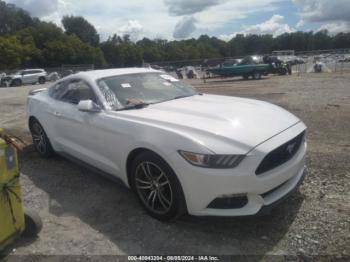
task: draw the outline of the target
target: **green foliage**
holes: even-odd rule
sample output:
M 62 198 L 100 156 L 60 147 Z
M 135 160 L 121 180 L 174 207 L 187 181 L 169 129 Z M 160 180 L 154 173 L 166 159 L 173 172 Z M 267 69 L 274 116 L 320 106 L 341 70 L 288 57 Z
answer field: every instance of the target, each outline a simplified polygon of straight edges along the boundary
M 77 36 L 73 35 L 64 35 L 59 39 L 46 42 L 45 46 L 42 52 L 46 62 L 46 66 L 59 66 L 63 64 L 95 64 L 98 66 L 104 66 L 105 62 L 103 55 L 100 49 L 93 47 L 87 43 L 85 43 L 78 38 Z
M 0 70 L 8 69 L 12 69 L 17 67 L 22 63 L 20 54 L 22 49 L 22 47 L 19 41 L 14 37 L 4 38 L 6 37 L 0 37 L 0 54 L 1 52 L 0 61 Z
M 126 67 L 138 65 L 140 66 L 142 63 L 142 50 L 139 46 L 125 38 L 123 39 L 115 35 L 106 42 L 101 43 L 101 48 L 107 61 L 107 64 L 114 67 Z
M 17 32 L 16 35 L 20 38 L 24 38 L 30 36 L 32 37 L 36 47 L 40 49 L 43 49 L 46 43 L 52 41 L 60 39 L 64 36 L 64 31 L 55 24 L 50 22 L 43 22 L 41 21 L 34 26 L 28 27 L 24 29 Z
M 332 42 L 332 46 L 335 48 L 349 48 L 350 44 L 350 33 L 340 33 L 333 37 Z
M 29 14 L 29 13 L 22 9 L 18 8 L 13 4 L 8 4 L 3 1 L 0 1 L 0 36 L 6 35 L 8 34 L 12 34 L 21 29 L 25 28 L 29 26 L 33 26 L 39 20 L 36 18 L 32 18 Z
M 44 67 L 51 66 L 59 66 L 63 64 L 94 64 L 97 66 L 105 66 L 105 61 L 104 56 L 101 50 L 98 46 L 99 41 L 99 37 L 94 27 L 81 17 L 66 17 L 62 20 L 66 29 L 66 33 L 54 23 L 40 21 L 39 19 L 30 17 L 28 13 L 12 4 L 7 4 L 0 0 L 0 36 L 3 35 L 0 39 L 0 69 L 5 70 L 23 67 L 35 67 L 40 66 Z
M 32 58 L 40 56 L 40 50 L 36 49 L 31 40 L 27 39 L 26 41 L 22 42 L 12 35 L 11 37 L 0 37 L 0 69 L 5 70 L 18 68 L 20 65 L 28 63 Z
M 84 18 L 80 16 L 64 16 L 62 20 L 62 23 L 65 29 L 66 33 L 70 35 L 74 34 L 80 38 L 83 42 L 86 42 L 94 46 L 98 46 L 99 42 L 99 36 L 94 26 L 91 24 Z

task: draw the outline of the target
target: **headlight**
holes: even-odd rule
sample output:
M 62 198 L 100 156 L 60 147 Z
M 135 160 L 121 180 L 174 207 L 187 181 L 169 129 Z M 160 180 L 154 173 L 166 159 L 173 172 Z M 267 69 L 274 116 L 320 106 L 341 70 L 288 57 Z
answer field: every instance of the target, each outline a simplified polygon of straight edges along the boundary
M 180 155 L 187 161 L 191 164 L 196 166 L 208 168 L 227 169 L 236 167 L 243 159 L 245 155 L 219 155 L 201 154 L 195 153 L 179 150 Z

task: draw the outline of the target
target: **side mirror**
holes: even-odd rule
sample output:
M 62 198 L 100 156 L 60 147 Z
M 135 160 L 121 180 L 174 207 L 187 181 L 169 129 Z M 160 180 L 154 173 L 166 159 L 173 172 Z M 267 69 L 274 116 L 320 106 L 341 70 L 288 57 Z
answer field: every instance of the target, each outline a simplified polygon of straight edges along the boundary
M 93 113 L 97 113 L 101 111 L 101 108 L 95 103 L 91 100 L 81 100 L 77 106 L 78 110 L 80 111 Z

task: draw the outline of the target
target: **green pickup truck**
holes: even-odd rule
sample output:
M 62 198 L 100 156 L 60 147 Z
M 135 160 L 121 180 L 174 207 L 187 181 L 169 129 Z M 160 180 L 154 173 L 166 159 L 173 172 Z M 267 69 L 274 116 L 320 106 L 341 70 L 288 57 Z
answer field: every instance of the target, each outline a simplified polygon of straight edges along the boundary
M 207 70 L 212 74 L 226 77 L 230 77 L 241 76 L 245 79 L 247 79 L 251 76 L 254 79 L 260 79 L 262 75 L 267 75 L 270 67 L 270 65 L 266 64 L 257 64 L 255 65 L 238 65 L 226 66 L 222 66 L 218 68 L 214 68 Z
M 291 70 L 287 65 L 282 63 L 282 61 L 278 61 L 272 57 L 267 56 L 263 58 L 264 63 L 260 63 L 255 59 L 251 57 L 246 57 L 241 60 L 235 60 L 227 61 L 214 68 L 210 68 L 207 70 L 207 74 L 209 73 L 220 76 L 225 77 L 232 77 L 241 76 L 245 79 L 249 79 L 250 76 L 253 79 L 261 79 L 262 75 L 274 74 L 285 75 L 289 72 L 291 75 Z
M 230 77 L 241 76 L 245 79 L 251 77 L 254 79 L 260 79 L 262 75 L 267 75 L 271 70 L 271 64 L 258 63 L 250 57 L 246 57 L 241 61 L 238 62 L 237 60 L 232 61 L 221 64 L 217 67 L 208 69 L 207 71 L 212 74 L 221 76 L 226 77 Z

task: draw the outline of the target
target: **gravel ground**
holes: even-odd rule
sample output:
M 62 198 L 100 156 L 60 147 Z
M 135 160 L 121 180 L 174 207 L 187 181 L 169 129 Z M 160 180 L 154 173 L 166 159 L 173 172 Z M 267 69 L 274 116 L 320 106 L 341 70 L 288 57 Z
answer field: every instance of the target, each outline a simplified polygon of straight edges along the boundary
M 308 127 L 308 174 L 300 190 L 266 216 L 235 218 L 203 218 L 187 216 L 173 223 L 162 223 L 151 218 L 145 214 L 130 191 L 102 177 L 95 173 L 59 157 L 46 160 L 40 159 L 36 153 L 29 150 L 20 157 L 25 206 L 37 210 L 43 219 L 44 227 L 38 239 L 23 239 L 16 243 L 12 254 L 75 255 L 148 254 L 228 254 L 255 255 L 259 258 L 269 254 L 280 255 L 292 255 L 331 256 L 350 255 L 350 131 L 350 74 L 325 74 L 281 77 L 277 76 L 269 77 L 259 81 L 243 81 L 236 79 L 213 79 L 204 83 L 200 80 L 189 81 L 201 92 L 256 98 L 277 104 L 291 111 L 303 120 Z M 25 116 L 25 99 L 29 90 L 40 86 L 29 86 L 4 89 L 0 89 L 0 126 L 29 141 L 29 137 Z

